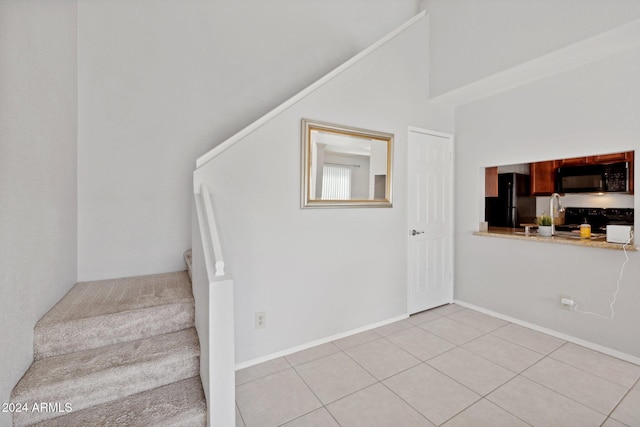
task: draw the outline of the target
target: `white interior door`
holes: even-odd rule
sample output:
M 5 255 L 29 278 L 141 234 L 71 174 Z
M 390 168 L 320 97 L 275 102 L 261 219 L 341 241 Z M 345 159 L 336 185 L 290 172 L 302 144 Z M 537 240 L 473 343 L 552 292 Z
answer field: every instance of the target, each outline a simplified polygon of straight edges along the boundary
M 452 275 L 453 255 L 452 168 L 452 148 L 453 144 L 451 136 L 410 127 L 408 139 L 408 170 L 409 178 L 408 201 L 408 222 L 409 228 L 408 247 L 409 315 L 453 301 L 453 279 Z

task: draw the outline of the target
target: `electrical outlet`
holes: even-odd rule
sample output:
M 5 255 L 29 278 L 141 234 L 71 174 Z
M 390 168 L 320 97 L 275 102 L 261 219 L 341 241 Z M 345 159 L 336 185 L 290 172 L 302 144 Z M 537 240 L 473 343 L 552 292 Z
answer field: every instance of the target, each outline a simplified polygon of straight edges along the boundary
M 264 312 L 256 312 L 255 315 L 255 329 L 264 328 L 266 327 L 266 312 L 262 311 Z
M 564 295 L 560 295 L 559 302 L 560 300 L 560 307 L 565 310 L 570 311 L 572 310 L 575 304 L 574 300 L 570 296 Z

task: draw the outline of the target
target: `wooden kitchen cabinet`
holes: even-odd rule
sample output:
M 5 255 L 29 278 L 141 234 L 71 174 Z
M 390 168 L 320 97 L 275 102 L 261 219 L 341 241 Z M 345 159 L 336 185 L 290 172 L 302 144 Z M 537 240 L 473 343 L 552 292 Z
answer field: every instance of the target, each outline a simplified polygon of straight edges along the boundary
M 599 163 L 621 162 L 628 161 L 632 161 L 633 159 L 634 151 L 625 152 L 592 156 L 592 163 L 598 164 Z
M 563 159 L 556 161 L 556 167 L 567 166 L 573 166 L 584 165 L 592 163 L 592 157 L 588 156 L 583 156 L 585 157 L 581 157 L 573 158 Z
M 555 175 L 556 161 L 547 161 L 543 162 L 530 163 L 530 168 L 531 196 L 540 196 L 551 195 L 555 190 Z
M 629 190 L 630 194 L 634 194 L 634 151 L 624 152 L 564 159 L 542 162 L 530 163 L 531 185 L 531 195 L 536 196 L 544 196 L 551 195 L 555 190 L 555 176 L 556 168 L 566 166 L 573 166 L 593 164 L 603 164 L 619 162 L 629 162 Z
M 633 159 L 634 151 L 613 153 L 599 155 L 578 157 L 576 158 L 562 159 L 557 161 L 556 167 L 595 164 L 602 164 L 619 162 L 632 161 Z
M 625 160 L 629 162 L 629 190 L 630 194 L 634 194 L 634 151 L 629 151 L 631 152 L 626 152 L 626 158 Z
M 485 170 L 485 197 L 498 197 L 498 167 L 486 167 Z

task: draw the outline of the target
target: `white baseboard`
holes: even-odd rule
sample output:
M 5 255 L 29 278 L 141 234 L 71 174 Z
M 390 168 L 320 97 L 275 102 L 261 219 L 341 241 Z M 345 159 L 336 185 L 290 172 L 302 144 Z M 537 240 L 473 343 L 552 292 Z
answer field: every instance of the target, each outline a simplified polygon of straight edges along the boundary
M 564 340 L 605 354 L 640 366 L 640 357 L 634 356 L 606 347 L 569 335 L 534 324 L 515 318 L 508 316 L 471 304 L 459 300 L 455 300 L 456 304 L 463 306 L 497 318 L 553 336 Z
M 409 314 L 404 314 L 383 321 L 371 324 L 334 335 L 293 347 L 257 358 L 242 362 L 235 365 L 236 370 L 242 369 L 284 356 L 304 350 L 339 339 L 369 330 L 408 318 Z

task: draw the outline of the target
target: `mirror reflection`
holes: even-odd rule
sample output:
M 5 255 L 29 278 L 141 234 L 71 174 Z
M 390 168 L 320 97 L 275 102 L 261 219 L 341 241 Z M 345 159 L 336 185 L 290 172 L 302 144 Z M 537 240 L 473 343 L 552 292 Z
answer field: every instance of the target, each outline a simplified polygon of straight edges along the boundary
M 303 207 L 391 207 L 391 168 L 393 135 L 385 133 L 313 121 L 303 119 Z

